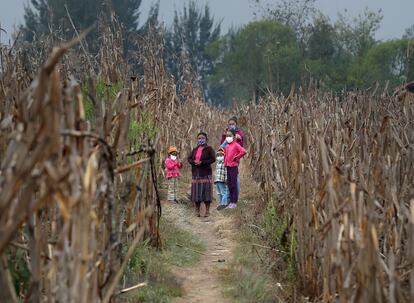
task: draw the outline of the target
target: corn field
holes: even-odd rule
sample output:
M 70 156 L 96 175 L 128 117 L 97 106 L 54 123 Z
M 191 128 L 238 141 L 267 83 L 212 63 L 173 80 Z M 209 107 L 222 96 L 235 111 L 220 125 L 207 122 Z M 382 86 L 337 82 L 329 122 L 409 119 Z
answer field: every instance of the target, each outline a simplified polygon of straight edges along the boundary
M 42 66 L 40 56 L 48 52 L 43 48 L 36 52 L 1 46 L 0 115 L 1 126 L 0 141 L 0 253 L 1 261 L 0 282 L 2 302 L 17 302 L 21 300 L 36 302 L 109 302 L 115 300 L 121 286 L 124 270 L 133 251 L 146 238 L 155 246 L 162 246 L 158 227 L 161 210 L 158 178 L 162 175 L 159 162 L 164 156 L 168 144 L 177 144 L 183 152 L 192 145 L 190 139 L 202 128 L 211 130 L 214 119 L 207 126 L 199 112 L 208 112 L 212 118 L 214 112 L 201 99 L 199 91 L 192 83 L 193 73 L 183 64 L 187 84 L 181 94 L 185 102 L 177 98 L 176 83 L 166 71 L 162 59 L 163 45 L 161 36 L 152 31 L 142 41 L 142 50 L 136 56 L 145 69 L 142 76 L 131 75 L 128 64 L 122 59 L 122 40 L 116 23 L 101 29 L 103 46 L 98 57 L 90 57 L 82 40 L 83 36 L 53 49 Z M 25 285 L 14 285 L 9 263 L 26 269 L 30 277 Z M 40 69 L 36 72 L 33 68 L 37 63 Z M 214 116 L 222 114 L 216 109 Z
M 163 247 L 158 225 L 162 211 L 159 184 L 163 173 L 160 166 L 169 145 L 176 145 L 184 156 L 193 146 L 198 130 L 208 131 L 212 146 L 216 146 L 229 112 L 208 106 L 203 100 L 202 89 L 196 83 L 187 53 L 181 54 L 183 87 L 177 91 L 177 81 L 167 72 L 163 58 L 163 37 L 153 29 L 141 42 L 142 47 L 136 58 L 143 66 L 143 75 L 133 75 L 122 55 L 122 39 L 115 23 L 100 29 L 103 45 L 98 57 L 90 57 L 80 37 L 63 45 L 51 39 L 51 45 L 62 45 L 53 49 L 44 64 L 40 58 L 47 53 L 46 47 L 34 52 L 23 52 L 13 47 L 1 47 L 0 86 L 0 285 L 3 302 L 114 302 L 121 288 L 131 286 L 122 284 L 125 267 L 135 248 L 148 238 L 155 247 Z M 404 92 L 394 95 L 376 90 L 339 97 L 313 90 L 286 98 L 268 95 L 257 104 L 247 104 L 235 109 L 248 136 L 250 168 L 254 179 L 260 184 L 262 206 L 274 200 L 279 216 L 285 220 L 297 271 L 299 292 L 313 302 L 414 302 L 414 149 L 414 97 Z M 14 285 L 9 265 L 12 257 L 31 274 L 26 285 Z
M 245 106 L 241 110 L 252 145 L 250 151 L 254 177 L 261 185 L 264 201 L 276 200 L 278 211 L 288 225 L 288 230 L 296 248 L 294 252 L 301 289 L 312 300 L 326 302 L 412 302 L 414 298 L 414 273 L 412 269 L 414 258 L 414 149 L 414 97 L 404 92 L 391 96 L 373 91 L 341 98 L 315 92 L 304 95 L 290 95 L 287 99 L 269 96 L 259 104 Z

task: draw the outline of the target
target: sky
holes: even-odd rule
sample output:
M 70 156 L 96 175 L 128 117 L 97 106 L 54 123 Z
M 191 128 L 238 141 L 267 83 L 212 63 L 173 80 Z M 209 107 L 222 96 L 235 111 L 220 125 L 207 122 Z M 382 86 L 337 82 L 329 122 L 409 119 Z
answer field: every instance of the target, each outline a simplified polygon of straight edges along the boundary
M 414 23 L 414 0 L 317 0 L 317 6 L 321 11 L 329 16 L 332 20 L 336 19 L 338 12 L 342 12 L 346 9 L 350 16 L 356 16 L 360 13 L 367 7 L 372 10 L 378 11 L 381 8 L 384 18 L 375 38 L 383 40 L 401 37 L 405 29 Z M 255 7 L 252 0 L 196 0 L 200 7 L 208 3 L 216 20 L 221 20 L 223 32 L 232 26 L 241 26 L 255 19 Z M 0 27 L 8 33 L 0 32 L 0 39 L 2 43 L 9 43 L 10 38 L 17 25 L 23 23 L 24 7 L 30 0 L 0 0 Z M 187 0 L 160 0 L 160 15 L 166 24 L 171 24 L 174 14 L 175 9 L 180 10 Z M 141 20 L 146 18 L 147 13 L 153 1 L 151 0 L 142 0 L 141 10 L 142 9 Z M 278 0 L 261 0 L 268 3 L 274 3 Z

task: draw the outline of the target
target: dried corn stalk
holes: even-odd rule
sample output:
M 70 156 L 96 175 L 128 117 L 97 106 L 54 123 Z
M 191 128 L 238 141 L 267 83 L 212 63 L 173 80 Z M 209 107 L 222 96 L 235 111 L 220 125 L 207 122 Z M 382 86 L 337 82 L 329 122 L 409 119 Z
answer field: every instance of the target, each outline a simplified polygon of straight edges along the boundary
M 414 177 L 412 173 L 414 166 L 414 99 L 407 94 L 398 99 L 384 93 L 380 95 L 375 93 L 353 94 L 341 98 L 315 93 L 304 96 L 292 95 L 285 99 L 269 96 L 258 105 L 250 105 L 241 109 L 240 114 L 244 115 L 250 139 L 253 143 L 251 149 L 251 162 L 254 168 L 254 176 L 260 183 L 266 201 L 276 198 L 280 216 L 293 223 L 289 230 L 297 244 L 295 255 L 301 288 L 316 301 L 331 302 L 403 302 L 414 301 L 414 277 L 412 266 L 414 258 L 413 237 L 413 219 Z

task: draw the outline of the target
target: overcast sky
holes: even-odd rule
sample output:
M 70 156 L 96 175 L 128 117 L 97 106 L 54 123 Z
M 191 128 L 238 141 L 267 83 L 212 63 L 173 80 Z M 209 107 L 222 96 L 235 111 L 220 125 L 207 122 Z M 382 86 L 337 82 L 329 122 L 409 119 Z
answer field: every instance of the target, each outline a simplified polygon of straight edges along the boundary
M 377 34 L 377 39 L 389 39 L 401 37 L 405 29 L 414 23 L 414 0 L 317 0 L 317 5 L 320 10 L 335 20 L 338 12 L 343 12 L 346 8 L 350 15 L 357 15 L 363 12 L 364 8 L 367 7 L 372 10 L 376 10 L 381 9 L 384 16 L 380 29 Z M 222 20 L 222 27 L 225 32 L 231 25 L 240 26 L 254 19 L 255 8 L 251 0 L 198 0 L 200 6 L 208 3 L 216 20 Z M 1 42 L 6 43 L 10 37 L 10 33 L 14 31 L 15 26 L 23 22 L 24 6 L 30 0 L 0 0 L 0 23 L 1 27 L 8 32 L 8 36 L 1 32 Z M 184 3 L 189 2 L 186 0 L 160 0 L 161 5 L 160 12 L 161 17 L 167 24 L 171 23 L 175 9 L 181 9 Z M 141 21 L 145 18 L 153 0 L 142 0 L 142 14 Z M 266 3 L 274 3 L 278 0 L 267 0 Z

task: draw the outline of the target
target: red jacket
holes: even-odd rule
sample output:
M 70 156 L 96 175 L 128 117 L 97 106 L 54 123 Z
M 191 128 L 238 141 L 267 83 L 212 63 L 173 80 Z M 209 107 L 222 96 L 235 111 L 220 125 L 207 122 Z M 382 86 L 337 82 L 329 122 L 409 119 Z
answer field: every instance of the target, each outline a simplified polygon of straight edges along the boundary
M 225 166 L 234 167 L 238 166 L 240 160 L 243 156 L 247 154 L 246 150 L 238 143 L 237 142 L 234 142 L 227 144 L 225 148 L 225 157 L 224 162 Z
M 177 160 L 173 160 L 169 157 L 165 160 L 166 172 L 166 177 L 169 178 L 173 178 L 180 177 L 181 175 L 180 170 L 182 167 L 182 163 Z

